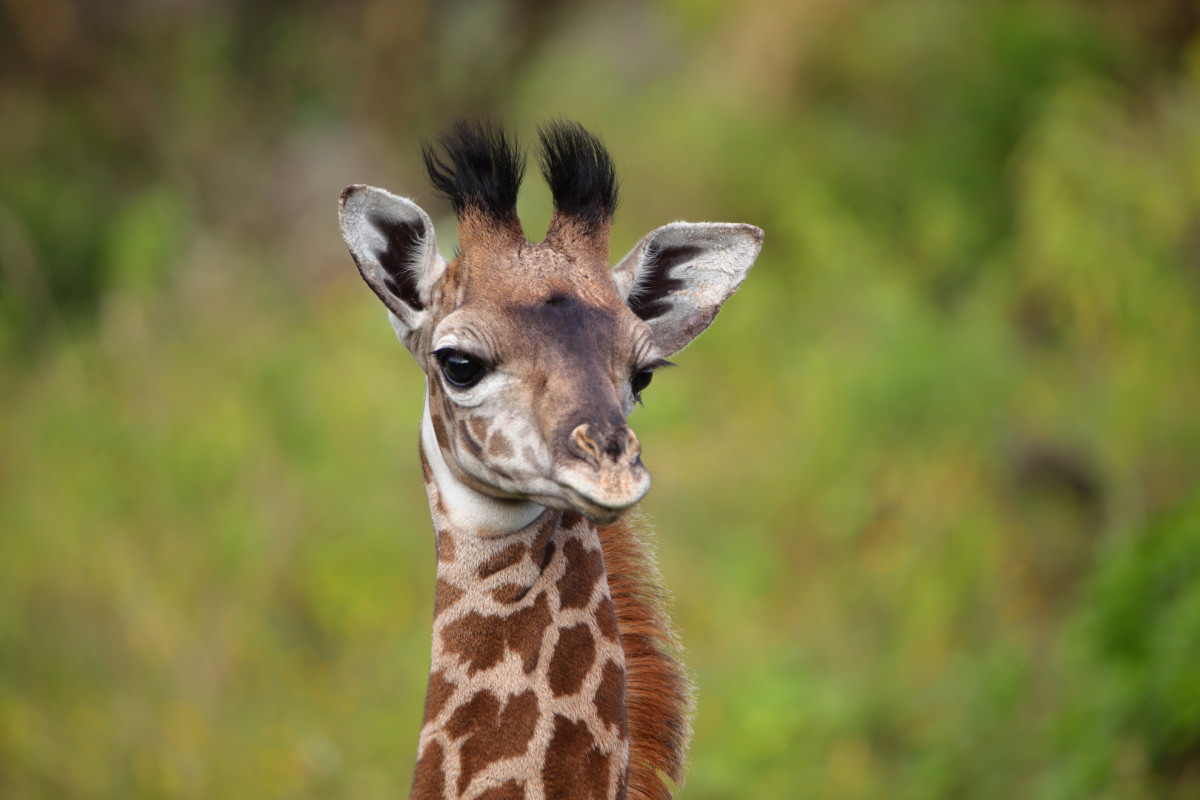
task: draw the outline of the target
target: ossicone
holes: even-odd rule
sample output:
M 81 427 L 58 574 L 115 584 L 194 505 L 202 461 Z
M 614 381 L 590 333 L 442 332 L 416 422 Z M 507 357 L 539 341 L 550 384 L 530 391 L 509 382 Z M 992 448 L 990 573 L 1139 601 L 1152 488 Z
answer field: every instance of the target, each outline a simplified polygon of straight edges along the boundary
M 493 227 L 506 227 L 521 231 L 516 209 L 518 191 L 524 175 L 526 162 L 516 140 L 499 127 L 490 123 L 459 120 L 452 124 L 438 139 L 439 148 L 427 142 L 422 145 L 423 160 L 434 188 L 449 201 L 461 224 L 470 218 Z
M 613 159 L 599 138 L 577 122 L 554 120 L 539 128 L 538 133 L 541 146 L 539 161 L 543 176 L 551 190 L 555 211 L 551 232 L 557 227 L 569 224 L 588 234 L 608 233 L 618 200 L 618 187 Z

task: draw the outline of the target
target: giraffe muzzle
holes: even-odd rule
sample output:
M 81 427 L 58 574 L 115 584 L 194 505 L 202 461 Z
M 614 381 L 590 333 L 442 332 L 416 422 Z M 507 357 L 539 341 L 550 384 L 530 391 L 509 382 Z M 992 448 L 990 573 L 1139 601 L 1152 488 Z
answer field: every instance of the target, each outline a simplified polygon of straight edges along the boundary
M 573 459 L 558 470 L 557 481 L 566 492 L 571 503 L 577 510 L 598 522 L 610 522 L 645 496 L 650 486 L 650 476 L 640 460 L 641 447 L 637 437 L 626 424 L 605 429 L 585 423 L 574 428 L 568 438 L 567 448 Z

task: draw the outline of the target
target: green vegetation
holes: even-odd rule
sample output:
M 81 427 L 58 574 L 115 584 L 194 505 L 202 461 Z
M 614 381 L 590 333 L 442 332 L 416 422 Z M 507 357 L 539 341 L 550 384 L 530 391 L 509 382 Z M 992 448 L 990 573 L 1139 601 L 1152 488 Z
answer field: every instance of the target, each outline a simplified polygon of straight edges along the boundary
M 417 144 L 455 114 L 491 115 L 529 136 L 547 116 L 576 117 L 603 135 L 621 166 L 623 200 L 612 242 L 618 255 L 650 228 L 676 218 L 752 221 L 768 232 L 760 263 L 711 331 L 654 382 L 634 420 L 656 482 L 646 503 L 701 694 L 687 798 L 1197 798 L 1200 794 L 1200 44 L 1193 5 L 1180 1 L 763 0 L 554 5 L 544 1 L 145 4 L 122 11 L 81 0 L 6 4 L 0 12 L 0 664 L 0 797 L 395 797 L 408 791 L 427 669 L 435 558 L 415 446 L 423 383 L 340 244 L 334 202 L 344 184 L 366 181 L 419 197 L 453 248 L 452 219 L 421 176 Z M 531 179 L 520 202 L 531 237 L 549 220 L 548 191 Z

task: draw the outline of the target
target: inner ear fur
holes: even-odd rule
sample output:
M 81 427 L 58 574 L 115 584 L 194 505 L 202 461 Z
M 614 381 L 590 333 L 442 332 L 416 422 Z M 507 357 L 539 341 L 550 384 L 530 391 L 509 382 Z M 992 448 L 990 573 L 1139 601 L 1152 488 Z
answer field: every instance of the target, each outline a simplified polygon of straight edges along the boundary
M 344 190 L 340 198 L 339 219 L 343 237 L 363 279 L 402 325 L 409 330 L 417 328 L 431 297 L 431 289 L 445 269 L 445 263 L 437 252 L 433 225 L 428 215 L 412 201 L 375 187 L 355 185 Z
M 658 349 L 665 357 L 682 349 L 711 324 L 720 308 L 746 277 L 762 246 L 763 231 L 753 225 L 730 223 L 697 223 L 675 222 L 652 231 L 611 271 L 614 283 L 633 311 L 651 327 Z

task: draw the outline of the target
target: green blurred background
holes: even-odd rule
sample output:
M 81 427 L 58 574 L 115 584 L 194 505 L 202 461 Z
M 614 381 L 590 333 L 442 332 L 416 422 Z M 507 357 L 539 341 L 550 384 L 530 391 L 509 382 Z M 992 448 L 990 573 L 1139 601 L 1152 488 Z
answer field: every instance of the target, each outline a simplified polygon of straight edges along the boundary
M 760 262 L 713 328 L 658 378 L 633 418 L 656 482 L 646 503 L 700 693 L 687 798 L 1200 798 L 1200 13 L 1190 0 L 918 0 L 400 1 L 0 0 L 0 798 L 381 798 L 407 795 L 428 665 L 434 554 L 415 445 L 423 382 L 343 250 L 335 204 L 343 185 L 365 181 L 416 197 L 433 215 L 449 252 L 454 221 L 419 169 L 418 144 L 460 114 L 504 121 L 529 142 L 539 120 L 577 117 L 605 138 L 621 167 L 623 202 L 612 237 L 616 257 L 652 228 L 676 218 L 755 222 L 768 232 Z M 551 213 L 547 190 L 531 178 L 519 201 L 529 235 L 539 239 Z

